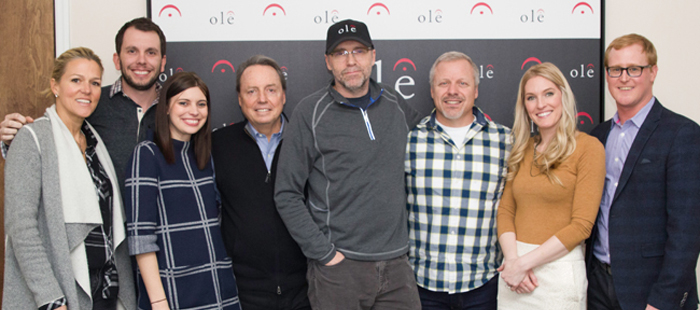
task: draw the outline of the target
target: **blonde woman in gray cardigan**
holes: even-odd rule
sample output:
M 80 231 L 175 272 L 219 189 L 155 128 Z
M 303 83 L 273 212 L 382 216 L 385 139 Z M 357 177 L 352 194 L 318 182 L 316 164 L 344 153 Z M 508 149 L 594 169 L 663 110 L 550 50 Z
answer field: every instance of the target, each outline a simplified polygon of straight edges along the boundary
M 136 309 L 134 282 L 125 239 L 124 218 L 118 181 L 110 158 L 98 134 L 85 120 L 94 110 L 99 101 L 102 67 L 99 58 L 88 48 L 75 48 L 65 52 L 55 60 L 49 93 L 55 97 L 55 104 L 47 109 L 44 116 L 25 126 L 19 131 L 8 153 L 5 166 L 5 216 L 6 248 L 2 310 Z

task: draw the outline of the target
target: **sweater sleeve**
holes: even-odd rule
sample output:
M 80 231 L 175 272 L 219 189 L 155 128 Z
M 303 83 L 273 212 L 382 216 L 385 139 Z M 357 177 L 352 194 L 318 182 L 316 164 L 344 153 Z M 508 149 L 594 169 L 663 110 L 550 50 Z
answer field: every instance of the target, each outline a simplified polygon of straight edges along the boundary
M 22 276 L 28 288 L 33 294 L 36 305 L 43 305 L 65 296 L 55 276 L 50 263 L 48 250 L 44 245 L 39 229 L 39 217 L 41 205 L 42 185 L 42 161 L 35 134 L 31 128 L 25 127 L 18 132 L 8 153 L 5 165 L 5 230 L 8 245 L 11 245 Z
M 284 140 L 280 153 L 275 186 L 275 202 L 280 215 L 291 235 L 296 241 L 307 258 L 317 260 L 323 264 L 328 263 L 335 256 L 335 246 L 324 235 L 313 219 L 306 205 L 304 191 L 308 179 L 314 165 L 315 153 L 312 132 L 311 112 L 304 110 L 300 103 L 295 110 L 290 121 L 283 134 Z M 305 111 L 308 115 L 304 115 Z
M 158 186 L 159 180 L 158 165 L 156 157 L 157 147 L 152 143 L 142 143 L 137 145 L 127 166 L 125 185 L 125 190 L 123 198 L 127 224 L 127 235 L 130 255 L 134 255 L 159 251 L 155 232 L 158 224 L 158 202 L 157 198 L 159 194 Z
M 573 250 L 579 243 L 589 237 L 597 216 L 603 191 L 606 171 L 605 162 L 605 151 L 603 145 L 596 139 L 586 135 L 583 139 L 578 139 L 577 148 L 580 148 L 581 154 L 578 158 L 577 167 L 577 174 L 573 200 L 572 204 L 571 223 L 554 234 L 565 246 L 569 251 Z
M 512 191 L 513 180 L 507 181 L 504 189 L 503 194 L 498 207 L 497 216 L 497 228 L 499 237 L 503 234 L 507 232 L 515 232 L 515 218 L 516 206 Z

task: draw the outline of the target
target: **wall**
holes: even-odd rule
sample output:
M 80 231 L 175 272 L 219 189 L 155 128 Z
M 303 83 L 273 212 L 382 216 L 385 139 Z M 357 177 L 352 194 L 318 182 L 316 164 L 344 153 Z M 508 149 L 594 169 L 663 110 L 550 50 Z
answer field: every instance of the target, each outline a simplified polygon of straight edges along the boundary
M 605 31 L 606 45 L 618 36 L 633 32 L 643 35 L 653 42 L 657 50 L 659 72 L 655 82 L 654 93 L 665 106 L 700 123 L 700 106 L 696 103 L 697 97 L 696 93 L 700 69 L 700 63 L 697 59 L 697 51 L 700 47 L 700 20 L 696 17 L 700 9 L 700 1 L 692 0 L 659 1 L 651 0 L 607 0 L 606 4 Z M 606 119 L 612 117 L 615 112 L 614 102 L 606 90 L 606 102 L 605 111 Z
M 659 58 L 658 63 L 659 71 L 653 92 L 667 108 L 700 122 L 700 106 L 697 102 L 696 92 L 700 78 L 700 62 L 695 58 L 700 46 L 700 19 L 696 16 L 700 10 L 700 0 L 686 0 L 660 1 L 654 0 L 606 0 L 605 33 L 606 45 L 616 37 L 633 32 L 646 36 L 655 44 Z M 94 49 L 103 60 L 106 69 L 103 79 L 105 84 L 110 84 L 119 77 L 111 61 L 114 50 L 114 36 L 123 23 L 131 19 L 146 15 L 146 0 L 97 1 L 83 0 L 70 0 L 70 38 L 71 46 L 86 46 Z M 606 119 L 611 117 L 616 112 L 614 103 L 605 85 L 605 111 Z
M 103 76 L 103 85 L 111 85 L 120 75 L 113 64 L 113 56 L 115 52 L 115 35 L 124 23 L 134 18 L 146 16 L 146 0 L 95 1 L 91 0 L 69 0 L 70 10 L 70 47 L 83 46 L 93 49 L 101 59 L 105 70 Z

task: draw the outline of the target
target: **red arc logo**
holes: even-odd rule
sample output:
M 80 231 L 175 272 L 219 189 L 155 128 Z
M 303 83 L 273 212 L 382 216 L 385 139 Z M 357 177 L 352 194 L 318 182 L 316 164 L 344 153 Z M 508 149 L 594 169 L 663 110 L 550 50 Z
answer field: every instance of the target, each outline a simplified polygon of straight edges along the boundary
M 573 8 L 571 13 L 574 14 L 576 11 L 578 7 L 584 7 L 588 7 L 589 8 L 591 13 L 592 13 L 593 15 L 594 11 L 590 4 L 589 4 L 585 2 L 578 2 Z M 585 10 L 582 8 L 582 11 L 581 9 L 580 14 L 585 14 Z
M 472 15 L 477 7 L 481 7 L 483 8 L 479 11 L 477 12 L 481 15 L 483 15 L 485 11 L 485 9 L 489 9 L 488 10 L 493 16 L 493 11 L 491 7 L 487 3 L 483 2 L 479 2 L 473 6 L 470 12 Z
M 269 9 L 274 8 L 278 8 L 286 17 L 286 12 L 282 6 L 278 4 L 274 3 L 272 3 L 265 8 L 263 12 L 263 16 L 265 16 L 265 15 Z M 277 12 L 272 12 L 272 16 L 277 16 Z
M 162 17 L 160 16 L 162 15 L 164 10 L 169 9 L 173 9 L 177 12 L 180 17 L 182 16 L 181 11 L 175 5 L 169 4 L 167 5 L 165 5 L 159 12 L 158 17 Z M 172 11 L 171 13 L 167 13 L 168 18 L 169 17 L 172 17 Z
M 543 63 L 537 58 L 535 57 L 529 57 L 523 62 L 521 66 L 521 70 L 523 70 L 526 64 L 529 62 L 533 61 L 539 64 Z
M 587 117 L 590 121 L 591 124 L 593 124 L 593 120 L 591 116 L 588 113 L 584 112 L 578 112 L 577 114 L 577 118 L 581 116 L 583 116 Z M 586 122 L 583 120 L 581 120 L 580 123 L 581 124 L 583 125 Z
M 368 8 L 367 15 L 369 15 L 373 8 L 378 7 L 384 8 L 386 10 L 386 14 L 390 16 L 390 12 L 388 8 L 385 4 L 378 2 L 373 4 Z M 376 15 L 381 15 L 381 10 L 377 9 L 376 11 Z
M 211 72 L 213 73 L 218 65 L 225 65 L 229 67 L 230 67 L 232 72 L 235 72 L 235 70 L 233 66 L 229 61 L 225 60 L 218 60 L 212 67 L 212 68 Z M 227 72 L 226 71 L 226 69 L 224 66 L 220 71 L 223 73 Z
M 396 62 L 393 68 L 393 71 L 396 71 L 397 66 L 402 63 L 406 63 L 411 65 L 415 71 L 417 70 L 415 65 L 413 61 L 408 58 L 402 58 Z M 406 66 L 404 66 L 402 70 L 405 71 L 407 70 Z

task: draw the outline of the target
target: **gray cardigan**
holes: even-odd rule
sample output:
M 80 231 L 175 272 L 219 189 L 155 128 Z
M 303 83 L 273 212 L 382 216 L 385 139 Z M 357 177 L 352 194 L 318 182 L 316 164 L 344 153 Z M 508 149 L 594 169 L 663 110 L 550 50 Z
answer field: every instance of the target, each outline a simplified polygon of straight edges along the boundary
M 74 278 L 70 254 L 70 250 L 80 245 L 88 234 L 95 226 L 90 224 L 64 224 L 59 181 L 58 160 L 49 118 L 41 118 L 32 124 L 26 125 L 32 128 L 39 143 L 40 151 L 37 147 L 33 133 L 26 129 L 21 129 L 16 136 L 8 153 L 5 168 L 5 224 L 6 240 L 5 267 L 2 310 L 35 310 L 39 307 L 62 296 L 67 298 L 69 310 L 93 309 L 89 293 L 82 290 Z M 134 281 L 126 241 L 115 250 L 115 257 L 119 278 L 119 300 L 126 310 L 136 309 Z

